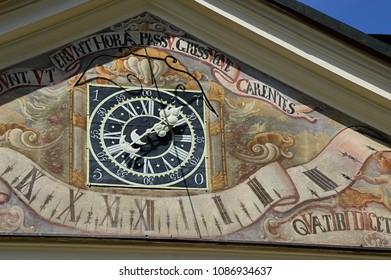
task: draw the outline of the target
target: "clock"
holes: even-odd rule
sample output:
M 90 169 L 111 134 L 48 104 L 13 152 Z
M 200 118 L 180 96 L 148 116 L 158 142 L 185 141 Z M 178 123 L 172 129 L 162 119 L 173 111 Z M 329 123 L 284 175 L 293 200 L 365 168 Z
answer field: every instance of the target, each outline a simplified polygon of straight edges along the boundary
M 207 169 L 205 156 L 206 150 L 205 110 L 202 93 L 197 91 L 186 91 L 164 90 L 148 88 L 130 88 L 96 85 L 88 85 L 88 165 L 87 186 L 137 188 L 203 189 L 207 189 Z

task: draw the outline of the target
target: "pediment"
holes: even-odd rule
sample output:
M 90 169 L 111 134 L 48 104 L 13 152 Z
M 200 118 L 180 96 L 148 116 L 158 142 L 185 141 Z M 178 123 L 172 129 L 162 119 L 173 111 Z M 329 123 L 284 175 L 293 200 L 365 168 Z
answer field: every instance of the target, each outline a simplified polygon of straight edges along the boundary
M 229 1 L 165 1 L 99 1 L 80 5 L 59 13 L 60 19 L 49 17 L 5 33 L 2 49 L 6 55 L 0 77 L 0 146 L 1 202 L 5 215 L 16 215 L 14 224 L 0 231 L 8 234 L 50 236 L 55 232 L 60 235 L 105 238 L 110 237 L 173 240 L 177 241 L 196 240 L 219 242 L 268 243 L 349 247 L 372 246 L 372 239 L 381 235 L 384 247 L 388 247 L 388 219 L 390 215 L 389 191 L 391 167 L 390 136 L 390 81 L 386 78 L 390 71 L 390 65 L 374 56 L 302 23 L 265 2 L 249 2 L 245 5 Z M 16 40 L 17 36 L 33 30 L 37 33 Z

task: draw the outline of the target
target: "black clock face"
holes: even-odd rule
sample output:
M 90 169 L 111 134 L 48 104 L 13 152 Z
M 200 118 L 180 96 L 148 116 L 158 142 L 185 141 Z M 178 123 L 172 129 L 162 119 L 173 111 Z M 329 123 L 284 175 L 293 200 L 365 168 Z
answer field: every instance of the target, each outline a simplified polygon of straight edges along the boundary
M 93 186 L 175 188 L 207 189 L 207 173 L 205 156 L 206 148 L 206 138 L 204 126 L 204 106 L 203 97 L 200 92 L 186 91 L 176 94 L 175 91 L 148 89 L 127 89 L 115 87 L 90 85 L 89 90 L 89 110 L 88 137 L 89 141 L 88 176 L 88 185 Z

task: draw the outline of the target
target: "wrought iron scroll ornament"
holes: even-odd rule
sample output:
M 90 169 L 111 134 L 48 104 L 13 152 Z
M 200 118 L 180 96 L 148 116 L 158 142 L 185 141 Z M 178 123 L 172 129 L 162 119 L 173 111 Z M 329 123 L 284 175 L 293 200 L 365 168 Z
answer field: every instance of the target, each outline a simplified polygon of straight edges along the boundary
M 190 73 L 181 69 L 175 67 L 171 64 L 176 64 L 178 61 L 174 56 L 168 55 L 164 58 L 149 56 L 146 47 L 144 47 L 145 55 L 141 54 L 134 53 L 131 48 L 127 47 L 123 47 L 119 49 L 119 55 L 112 55 L 104 54 L 96 56 L 95 58 L 91 60 L 87 67 L 77 80 L 73 87 L 80 86 L 96 80 L 104 80 L 109 82 L 120 88 L 126 92 L 131 94 L 131 92 L 113 80 L 102 76 L 98 76 L 81 81 L 92 65 L 98 58 L 105 57 L 116 59 L 128 57 L 132 55 L 134 56 L 146 58 L 148 60 L 149 68 L 151 72 L 152 82 L 158 92 L 159 90 L 153 71 L 151 60 L 157 60 L 164 61 L 167 66 L 171 69 L 185 74 L 192 78 L 196 83 L 203 95 L 205 103 L 209 110 L 213 113 L 218 117 L 218 115 L 216 111 L 209 100 L 200 82 Z M 131 77 L 135 78 L 139 83 L 142 90 L 143 87 L 142 83 L 136 75 L 130 73 L 125 77 L 131 84 Z M 184 90 L 185 88 L 183 84 L 178 84 L 175 89 L 177 94 L 178 89 Z

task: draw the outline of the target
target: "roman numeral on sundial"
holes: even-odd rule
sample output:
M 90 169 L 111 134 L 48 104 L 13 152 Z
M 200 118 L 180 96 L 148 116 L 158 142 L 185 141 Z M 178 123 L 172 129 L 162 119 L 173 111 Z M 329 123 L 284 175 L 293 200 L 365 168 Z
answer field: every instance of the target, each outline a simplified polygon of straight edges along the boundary
M 25 197 L 30 203 L 35 197 L 36 196 L 32 196 L 32 194 L 35 182 L 40 178 L 44 176 L 45 176 L 42 172 L 37 169 L 38 168 L 33 167 L 29 173 L 15 186 L 15 189 L 22 193 Z
M 179 203 L 181 215 L 184 223 L 185 230 L 189 230 L 190 229 L 189 226 L 186 214 L 184 207 L 183 200 L 181 199 L 178 200 Z
M 102 196 L 104 199 L 106 207 L 106 213 L 101 223 L 99 224 L 101 225 L 104 223 L 107 218 L 109 218 L 112 227 L 116 227 L 118 226 L 119 216 L 120 197 L 117 196 L 110 204 L 108 195 L 102 195 Z M 114 207 L 114 211 L 113 213 L 113 209 Z
M 139 200 L 135 199 L 135 203 L 140 215 L 134 227 L 135 230 L 141 222 L 145 230 L 154 231 L 155 229 L 155 207 L 154 200 L 146 200 L 144 204 L 142 206 L 139 201 Z
M 47 195 L 43 203 L 40 208 L 40 211 L 44 210 L 48 204 L 52 201 L 54 192 L 53 190 L 51 193 Z
M 65 219 L 69 216 L 69 221 L 74 222 L 75 222 L 76 218 L 75 205 L 78 200 L 85 194 L 79 191 L 75 192 L 73 189 L 69 189 L 69 204 L 56 218 L 60 220 L 62 219 L 62 214 L 63 216 L 65 212 L 66 214 L 66 218 L 65 216 L 64 221 L 65 223 Z
M 220 196 L 219 196 L 212 197 L 212 198 L 216 206 L 217 207 L 221 217 L 226 225 L 233 223 L 224 205 Z
M 316 168 L 315 168 L 302 172 L 310 179 L 324 191 L 331 191 L 338 187 L 338 184 L 324 174 Z
M 247 184 L 251 189 L 264 206 L 265 208 L 269 203 L 270 205 L 273 201 L 272 197 L 269 195 L 261 184 L 256 177 L 254 177 L 247 182 Z

